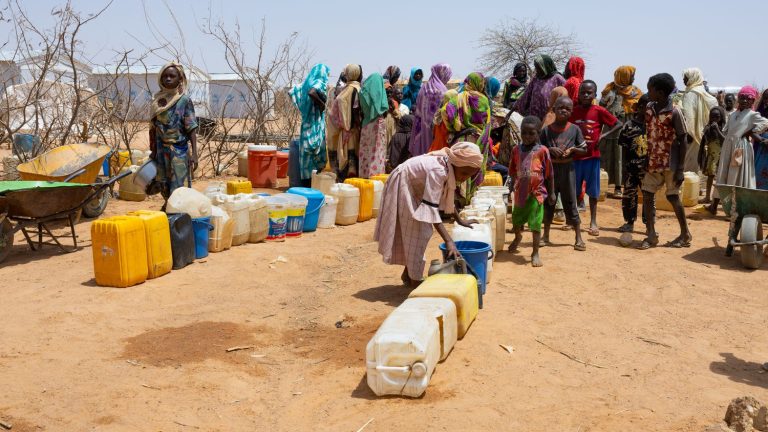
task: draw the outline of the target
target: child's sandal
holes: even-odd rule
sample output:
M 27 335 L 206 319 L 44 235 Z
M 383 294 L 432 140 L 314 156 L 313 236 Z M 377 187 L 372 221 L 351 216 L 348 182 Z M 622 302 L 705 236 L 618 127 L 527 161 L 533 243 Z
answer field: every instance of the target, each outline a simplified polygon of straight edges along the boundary
M 652 239 L 650 238 L 645 238 L 637 249 L 642 250 L 647 250 L 649 249 L 657 246 L 659 242 L 658 237 L 656 237 Z

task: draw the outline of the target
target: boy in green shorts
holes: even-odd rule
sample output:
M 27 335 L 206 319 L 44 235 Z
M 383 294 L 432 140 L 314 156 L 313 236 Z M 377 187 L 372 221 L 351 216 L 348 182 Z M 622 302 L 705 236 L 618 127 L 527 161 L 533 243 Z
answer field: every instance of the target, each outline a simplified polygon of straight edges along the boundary
M 548 149 L 540 143 L 540 138 L 542 123 L 538 117 L 528 116 L 523 119 L 521 126 L 521 136 L 522 144 L 515 147 L 512 152 L 509 169 L 509 175 L 512 179 L 514 195 L 514 207 L 512 217 L 515 237 L 508 250 L 512 253 L 516 251 L 522 239 L 522 231 L 525 223 L 533 234 L 533 251 L 531 257 L 532 267 L 539 267 L 543 265 L 539 255 L 539 249 L 541 238 L 541 230 L 544 213 L 544 200 L 549 199 L 550 204 L 554 205 L 557 197 L 552 193 L 554 186 L 553 167 Z

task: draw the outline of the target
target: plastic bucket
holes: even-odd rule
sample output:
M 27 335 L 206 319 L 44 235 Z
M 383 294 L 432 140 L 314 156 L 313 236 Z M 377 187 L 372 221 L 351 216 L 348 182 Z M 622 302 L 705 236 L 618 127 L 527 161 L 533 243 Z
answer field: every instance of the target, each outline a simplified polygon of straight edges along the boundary
M 110 151 L 105 158 L 102 165 L 102 171 L 104 176 L 109 177 L 110 177 L 110 160 L 113 152 L 111 151 Z
M 486 276 L 488 260 L 489 256 L 492 256 L 491 246 L 487 243 L 475 241 L 458 241 L 454 243 L 459 252 L 464 259 L 470 272 L 474 274 L 478 282 L 478 296 L 480 308 L 484 302 L 482 298 L 486 291 Z M 447 249 L 444 242 L 439 247 L 443 255 L 444 260 L 448 260 L 447 253 Z
M 277 178 L 279 179 L 288 177 L 289 159 L 289 151 L 281 150 L 276 153 L 276 166 Z
M 214 228 L 212 224 L 210 223 L 211 219 L 210 217 L 204 217 L 200 218 L 193 218 L 192 221 L 195 243 L 195 259 L 199 259 L 207 257 L 209 253 L 209 234 Z
M 286 193 L 305 197 L 308 201 L 306 208 L 303 226 L 303 232 L 313 232 L 317 230 L 320 214 L 320 210 L 323 206 L 325 201 L 325 197 L 322 192 L 315 189 L 302 187 L 294 187 L 287 190 Z
M 29 159 L 38 154 L 41 148 L 41 141 L 39 136 L 32 134 L 17 133 L 13 135 L 12 143 L 14 155 L 21 157 L 22 155 Z
M 286 194 L 279 194 L 278 196 L 288 201 L 287 209 L 286 230 L 286 237 L 300 237 L 304 230 L 304 226 L 306 211 L 308 203 L 308 199 L 301 195 L 285 193 Z
M 287 199 L 276 196 L 266 197 L 269 222 L 269 229 L 266 241 L 285 241 L 289 202 Z
M 251 182 L 253 187 L 274 188 L 277 184 L 277 152 L 275 146 L 267 145 L 249 145 L 248 150 L 248 177 Z

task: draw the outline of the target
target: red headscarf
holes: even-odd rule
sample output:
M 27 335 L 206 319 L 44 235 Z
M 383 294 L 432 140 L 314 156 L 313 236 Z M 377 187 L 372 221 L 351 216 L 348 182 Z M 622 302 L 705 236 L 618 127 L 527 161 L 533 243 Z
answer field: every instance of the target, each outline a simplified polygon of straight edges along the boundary
M 585 61 L 580 57 L 575 56 L 570 58 L 565 68 L 565 75 L 567 79 L 564 85 L 565 88 L 568 92 L 568 96 L 574 101 L 578 101 L 578 96 L 579 88 L 584 79 L 585 73 Z

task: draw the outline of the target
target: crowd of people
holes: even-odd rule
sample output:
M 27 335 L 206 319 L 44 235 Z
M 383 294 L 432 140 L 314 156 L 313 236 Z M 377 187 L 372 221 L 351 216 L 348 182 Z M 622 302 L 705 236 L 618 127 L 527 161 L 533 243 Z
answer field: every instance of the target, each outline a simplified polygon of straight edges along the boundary
M 397 65 L 365 76 L 361 65 L 348 64 L 331 87 L 326 65 L 316 64 L 300 89 L 313 96 L 310 113 L 302 109 L 301 147 L 302 181 L 309 182 L 312 170 L 331 169 L 339 179 L 390 173 L 375 234 L 386 263 L 404 265 L 403 281 L 420 281 L 424 266 L 424 251 L 434 228 L 443 237 L 451 254 L 458 253 L 441 220 L 452 214 L 457 224 L 470 225 L 455 210 L 468 202 L 488 171 L 499 171 L 513 192 L 514 204 L 512 219 L 515 236 L 508 249 L 518 249 L 525 224 L 534 235 L 532 265 L 541 266 L 539 247 L 549 244 L 550 225 L 559 218 L 575 231 L 574 250 L 585 251 L 579 212 L 589 210 L 588 235 L 599 236 L 598 209 L 601 169 L 605 170 L 614 189 L 608 195 L 621 200 L 624 223 L 619 232 L 634 231 L 640 193 L 643 199 L 641 218 L 647 233 L 639 248 L 651 249 L 660 243 L 655 228 L 655 193 L 663 188 L 679 222 L 680 234 L 665 244 L 670 247 L 690 247 L 692 239 L 679 193 L 686 171 L 701 172 L 707 179 L 707 191 L 698 212 L 716 214 L 719 202 L 714 183 L 768 189 L 768 89 L 761 95 L 749 85 L 735 94 L 710 95 L 702 71 L 695 67 L 683 70 L 681 87 L 670 73 L 654 74 L 647 83 L 647 94 L 635 85 L 635 67 L 626 65 L 616 68 L 613 81 L 600 90 L 596 82 L 586 79 L 586 64 L 582 58 L 570 57 L 561 74 L 551 56 L 537 55 L 531 69 L 524 63 L 515 64 L 512 75 L 503 81 L 473 71 L 454 90 L 447 87 L 453 73 L 449 64 L 435 64 L 428 79 L 421 68 L 413 67 L 404 86 L 399 83 L 401 72 Z M 517 126 L 510 119 L 514 112 L 523 118 Z

